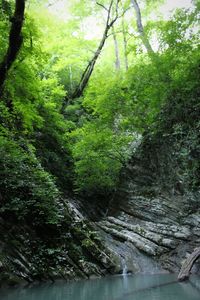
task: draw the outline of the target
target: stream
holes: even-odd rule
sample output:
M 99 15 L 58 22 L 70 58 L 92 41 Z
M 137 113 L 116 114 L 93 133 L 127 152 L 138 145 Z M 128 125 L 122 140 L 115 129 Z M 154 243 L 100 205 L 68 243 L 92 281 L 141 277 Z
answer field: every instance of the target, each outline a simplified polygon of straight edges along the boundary
M 171 274 L 143 275 L 139 275 L 134 275 L 112 276 L 99 279 L 95 279 L 72 282 L 58 281 L 52 284 L 47 283 L 24 287 L 5 289 L 0 291 L 0 299 L 3 300 L 142 300 L 200 300 L 200 277 L 193 275 L 188 282 L 176 282 L 177 275 Z

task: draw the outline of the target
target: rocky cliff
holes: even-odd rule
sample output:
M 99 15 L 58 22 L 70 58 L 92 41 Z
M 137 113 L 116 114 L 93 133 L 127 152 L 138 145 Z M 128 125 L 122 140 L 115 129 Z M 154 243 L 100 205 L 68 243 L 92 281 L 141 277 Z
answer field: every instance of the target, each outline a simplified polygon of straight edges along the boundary
M 8 232 L 1 241 L 1 261 L 0 265 L 1 271 L 1 280 L 14 284 L 23 281 L 30 282 L 37 280 L 53 280 L 61 277 L 66 279 L 87 278 L 109 274 L 121 273 L 125 270 L 132 273 L 139 273 L 178 272 L 184 259 L 200 244 L 200 217 L 199 194 L 177 195 L 154 195 L 144 196 L 136 194 L 134 186 L 129 178 L 123 188 L 115 195 L 115 199 L 106 208 L 105 215 L 94 221 L 89 218 L 86 213 L 82 213 L 74 206 L 73 201 L 66 203 L 71 216 L 71 224 L 60 242 L 60 246 L 47 246 L 37 235 L 30 231 L 29 227 L 23 228 L 9 228 L 1 219 L 1 231 Z M 193 269 L 194 273 L 200 271 L 198 262 Z
M 174 272 L 178 272 L 185 257 L 191 253 L 200 243 L 200 210 L 197 206 L 199 202 L 199 197 L 192 198 L 185 196 L 170 196 L 159 195 L 156 197 L 146 197 L 134 194 L 130 185 L 128 194 L 126 197 L 119 194 L 117 197 L 122 197 L 123 201 L 119 205 L 118 210 L 96 223 L 101 231 L 106 246 L 119 256 L 119 265 L 122 258 L 127 266 L 129 272 L 137 272 L 154 273 L 167 271 Z
M 30 224 L 14 224 L 8 220 L 0 219 L 0 284 L 13 285 L 21 283 L 30 283 L 36 281 L 53 280 L 61 278 L 68 280 L 83 278 L 89 278 L 92 276 L 102 276 L 115 273 L 116 264 L 115 259 L 109 249 L 105 247 L 91 225 L 73 205 L 70 201 L 65 199 L 65 213 L 66 223 L 62 225 L 61 229 L 57 231 L 51 228 L 42 228 L 38 231 L 33 229 Z
M 177 157 L 170 158 L 174 150 L 173 146 L 168 140 L 167 145 L 151 143 L 144 142 L 140 145 L 129 163 L 124 169 L 121 175 L 121 181 L 114 195 L 80 199 L 63 198 L 62 223 L 55 226 L 33 227 L 28 222 L 24 223 L 19 221 L 17 223 L 8 217 L 0 219 L 0 268 L 1 272 L 0 279 L 1 283 L 15 284 L 19 282 L 32 282 L 36 280 L 54 280 L 61 277 L 67 280 L 127 272 L 138 273 L 178 272 L 184 259 L 200 244 L 200 195 L 198 188 L 190 190 L 188 173 L 185 180 L 180 174 L 184 171 L 182 166 L 177 163 Z M 193 268 L 193 272 L 200 272 L 198 261 Z M 194 181 L 198 183 L 198 177 Z
M 161 134 L 148 138 L 140 145 L 122 174 L 121 179 L 121 183 L 117 191 L 104 210 L 104 217 L 96 222 L 106 246 L 119 256 L 119 266 L 125 263 L 129 271 L 134 272 L 156 273 L 159 272 L 178 272 L 184 259 L 197 247 L 200 245 L 200 193 L 198 188 L 199 184 L 199 173 L 197 172 L 200 160 L 191 153 L 197 153 L 199 148 L 195 148 L 184 138 L 180 138 L 175 139 L 172 134 L 165 134 Z M 198 261 L 193 268 L 193 272 L 200 272 Z M 195 145 L 198 144 L 198 135 L 196 130 L 196 136 Z M 195 181 L 196 189 L 190 186 Z M 180 154 L 183 152 L 188 153 L 184 157 Z M 190 137 L 190 131 L 186 134 Z M 194 129 L 192 133 L 194 136 Z

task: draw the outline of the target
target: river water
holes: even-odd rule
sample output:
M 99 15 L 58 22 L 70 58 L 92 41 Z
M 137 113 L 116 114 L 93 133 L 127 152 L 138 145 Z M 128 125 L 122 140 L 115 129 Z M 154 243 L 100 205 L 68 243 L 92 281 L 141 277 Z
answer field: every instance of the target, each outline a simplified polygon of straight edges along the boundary
M 0 300 L 200 300 L 200 277 L 192 275 L 190 281 L 181 283 L 177 282 L 176 281 L 177 276 L 172 274 L 160 274 L 158 275 L 137 275 L 115 276 L 99 279 L 95 279 L 66 283 L 68 282 L 61 281 L 51 284 L 47 283 L 26 287 L 6 289 L 0 291 Z

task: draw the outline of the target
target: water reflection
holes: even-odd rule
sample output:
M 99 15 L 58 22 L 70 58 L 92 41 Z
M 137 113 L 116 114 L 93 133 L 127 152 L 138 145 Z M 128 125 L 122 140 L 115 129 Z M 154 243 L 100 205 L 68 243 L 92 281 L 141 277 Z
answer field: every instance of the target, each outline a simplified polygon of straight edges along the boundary
M 152 275 L 116 276 L 99 279 L 69 283 L 63 282 L 58 282 L 54 284 L 44 284 L 27 288 L 22 288 L 6 290 L 0 292 L 0 299 L 3 300 L 142 300 L 200 300 L 200 292 L 196 287 L 189 282 L 185 283 L 181 283 L 175 282 L 177 276 L 170 274 L 163 274 L 161 275 Z M 200 278 L 193 276 L 193 282 L 195 282 L 197 286 L 200 284 Z

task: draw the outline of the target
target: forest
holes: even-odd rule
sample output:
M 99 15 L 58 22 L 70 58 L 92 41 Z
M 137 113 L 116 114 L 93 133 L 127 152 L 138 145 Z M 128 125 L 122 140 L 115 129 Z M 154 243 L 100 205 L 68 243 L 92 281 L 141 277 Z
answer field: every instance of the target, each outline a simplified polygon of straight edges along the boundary
M 107 214 L 98 211 L 111 203 L 114 210 L 119 204 L 119 199 L 114 200 L 121 192 L 128 176 L 127 170 L 135 168 L 133 179 L 139 182 L 134 188 L 140 196 L 169 195 L 189 196 L 199 199 L 200 171 L 200 71 L 199 26 L 200 0 L 194 0 L 188 5 L 165 7 L 166 1 L 158 0 L 71 0 L 67 1 L 41 0 L 0 0 L 0 7 L 0 237 L 0 267 L 3 271 L 0 281 L 15 280 L 17 276 L 29 281 L 44 278 L 54 278 L 56 267 L 63 276 L 71 278 L 82 275 L 80 269 L 84 269 L 83 264 L 71 274 L 67 273 L 68 266 L 73 267 L 79 257 L 88 260 L 95 248 L 94 256 L 106 251 L 87 219 L 76 223 L 69 203 L 92 211 L 92 217 Z M 22 266 L 17 261 L 13 262 L 14 257 L 31 263 L 30 272 L 18 271 Z M 108 271 L 113 273 L 113 261 L 108 263 Z M 65 265 L 61 271 L 59 265 Z M 200 207 L 195 203 L 196 210 Z M 65 262 L 66 252 L 68 257 Z

